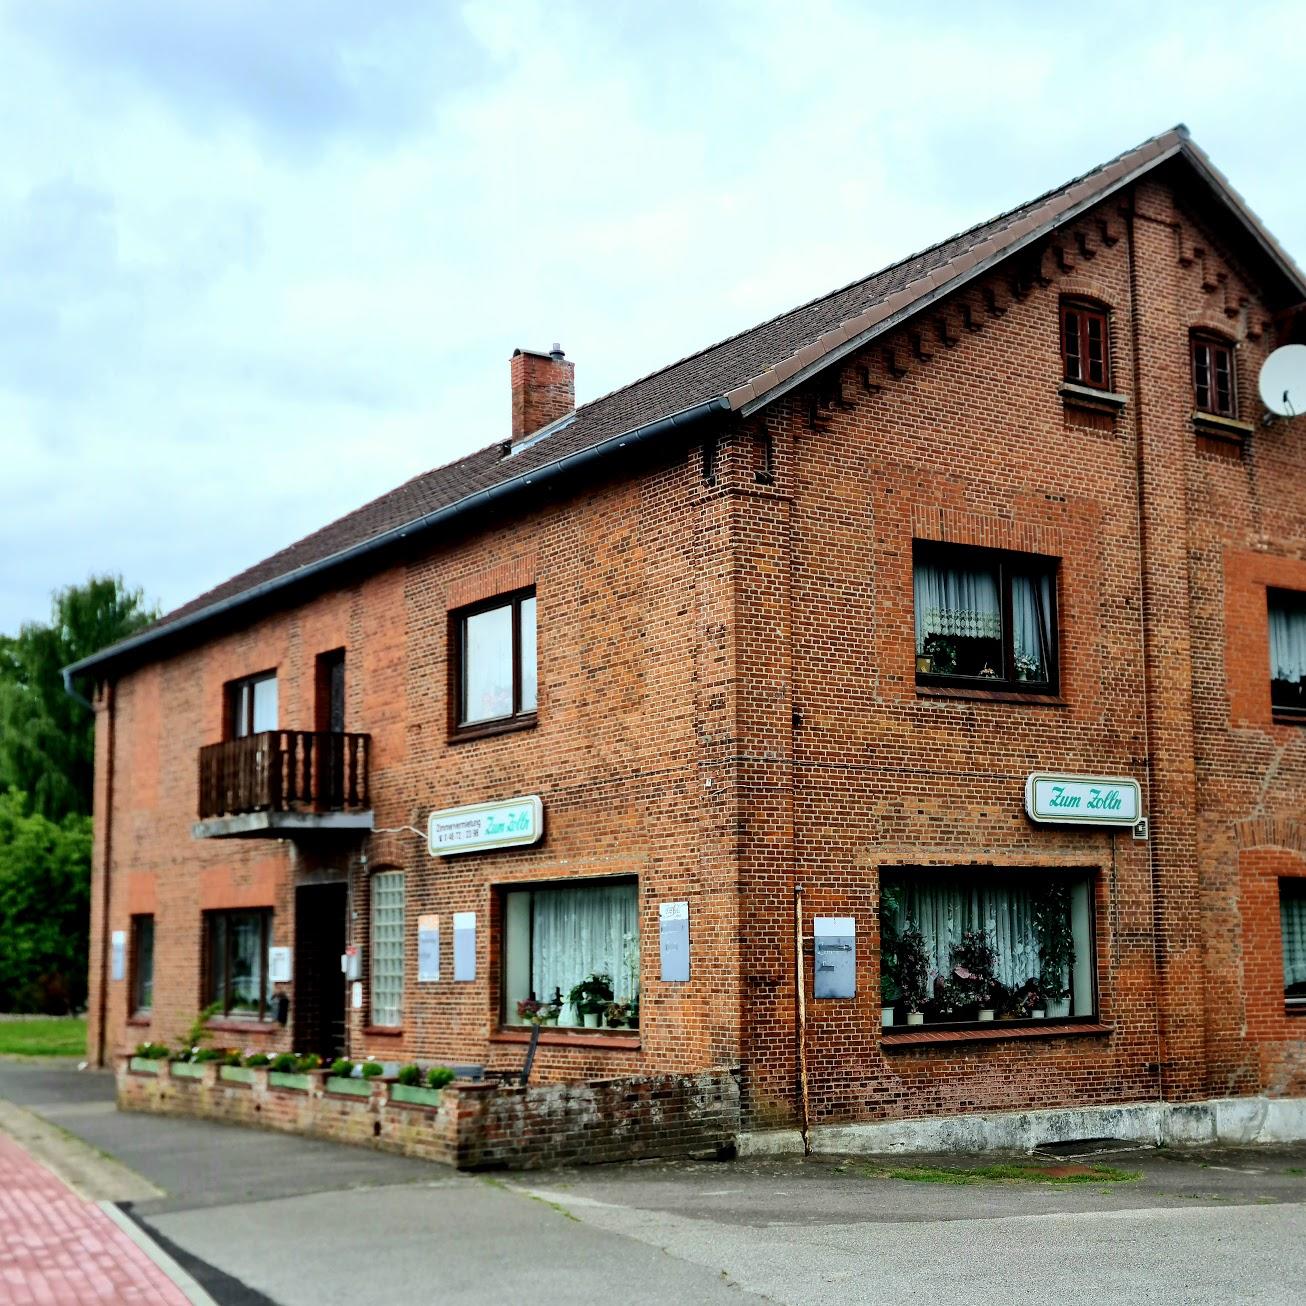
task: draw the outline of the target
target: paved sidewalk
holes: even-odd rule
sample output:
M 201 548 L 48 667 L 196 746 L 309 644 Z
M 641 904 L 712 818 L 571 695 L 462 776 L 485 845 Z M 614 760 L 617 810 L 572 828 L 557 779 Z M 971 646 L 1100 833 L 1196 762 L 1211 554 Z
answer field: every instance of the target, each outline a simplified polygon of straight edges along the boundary
M 84 1303 L 139 1303 L 151 1306 L 186 1306 L 187 1298 L 99 1206 L 80 1197 L 5 1135 L 0 1133 L 0 1299 L 18 1306 L 80 1306 Z

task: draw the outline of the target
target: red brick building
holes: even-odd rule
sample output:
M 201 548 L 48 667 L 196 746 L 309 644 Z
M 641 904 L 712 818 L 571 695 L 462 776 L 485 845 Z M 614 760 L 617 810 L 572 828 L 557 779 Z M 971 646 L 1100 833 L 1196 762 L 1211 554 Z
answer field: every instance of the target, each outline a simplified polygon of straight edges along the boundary
M 512 358 L 512 437 L 402 486 L 69 671 L 98 709 L 90 1044 L 97 1059 L 147 1038 L 174 1041 L 210 1001 L 223 1042 L 515 1069 L 528 1037 L 517 1003 L 562 1001 L 540 1039 L 535 1073 L 551 1080 L 738 1067 L 746 1127 L 794 1123 L 805 1091 L 813 1123 L 869 1122 L 989 1111 L 1306 1093 L 1306 679 L 1306 425 L 1266 418 L 1255 381 L 1271 349 L 1306 337 L 1304 277 L 1180 127 L 1005 215 L 579 408 L 562 351 Z M 612 1027 L 585 1028 L 583 1006 L 611 1003 Z M 612 992 L 568 995 L 595 973 Z

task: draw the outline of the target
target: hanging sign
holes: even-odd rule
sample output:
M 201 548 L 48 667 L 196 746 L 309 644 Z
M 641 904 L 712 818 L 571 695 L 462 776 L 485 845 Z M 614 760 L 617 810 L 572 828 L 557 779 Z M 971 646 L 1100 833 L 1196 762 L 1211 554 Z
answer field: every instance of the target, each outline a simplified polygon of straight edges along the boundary
M 281 946 L 268 948 L 268 978 L 271 983 L 290 983 L 292 979 L 292 948 Z
M 445 856 L 461 853 L 531 845 L 539 841 L 543 833 L 543 809 L 541 799 L 534 794 L 506 801 L 477 804 L 431 812 L 428 821 L 428 846 L 431 856 Z
M 814 998 L 848 999 L 855 997 L 856 985 L 855 918 L 816 917 L 813 922 L 814 944 Z
M 434 982 L 440 979 L 439 954 L 440 935 L 438 915 L 418 915 L 418 982 Z
M 1032 820 L 1043 823 L 1133 827 L 1141 817 L 1141 788 L 1137 781 L 1128 777 L 1104 777 L 1047 773 L 1031 773 L 1027 779 L 1025 789 L 1025 809 Z
M 689 929 L 688 903 L 684 901 L 660 903 L 659 908 L 660 976 L 663 982 L 688 982 L 690 978 Z

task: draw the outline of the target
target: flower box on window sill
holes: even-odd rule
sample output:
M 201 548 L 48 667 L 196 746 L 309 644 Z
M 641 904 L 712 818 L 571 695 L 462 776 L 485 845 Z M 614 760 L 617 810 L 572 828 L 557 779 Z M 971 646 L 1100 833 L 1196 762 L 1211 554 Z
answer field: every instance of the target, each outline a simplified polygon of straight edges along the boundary
M 1032 1038 L 1111 1034 L 1114 1026 L 1090 1021 L 1041 1021 L 984 1023 L 965 1028 L 933 1028 L 925 1025 L 912 1027 L 898 1026 L 884 1029 L 879 1040 L 885 1051 L 903 1047 L 942 1045 L 973 1041 L 996 1042 Z
M 1113 414 L 1121 410 L 1127 405 L 1128 397 L 1124 394 L 1081 384 L 1067 380 L 1062 382 L 1059 388 L 1060 397 L 1066 406 L 1073 407 L 1095 412 Z
M 343 1095 L 362 1097 L 370 1097 L 372 1089 L 372 1079 L 335 1076 L 328 1076 L 325 1085 L 327 1091 Z
M 408 1085 L 393 1083 L 388 1086 L 388 1098 L 390 1102 L 411 1106 L 430 1108 L 437 1108 L 441 1101 L 443 1090 L 417 1085 Z

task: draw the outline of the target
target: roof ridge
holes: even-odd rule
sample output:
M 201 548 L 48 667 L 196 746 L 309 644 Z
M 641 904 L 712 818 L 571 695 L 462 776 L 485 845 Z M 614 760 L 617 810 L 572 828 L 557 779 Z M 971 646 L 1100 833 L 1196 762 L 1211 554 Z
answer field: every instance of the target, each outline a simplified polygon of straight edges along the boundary
M 1066 190 L 1111 167 L 1129 155 L 1138 152 L 1173 132 L 1188 138 L 1188 128 L 1180 123 L 1119 152 L 1111 158 L 1024 202 L 905 255 L 879 268 L 695 350 L 595 397 L 577 408 L 577 412 L 610 399 L 649 380 L 774 323 L 814 307 L 866 282 L 882 276 L 984 228 L 999 224 L 1008 225 L 1021 213 L 1039 206 L 1058 193 Z M 924 278 L 914 278 L 908 285 Z

